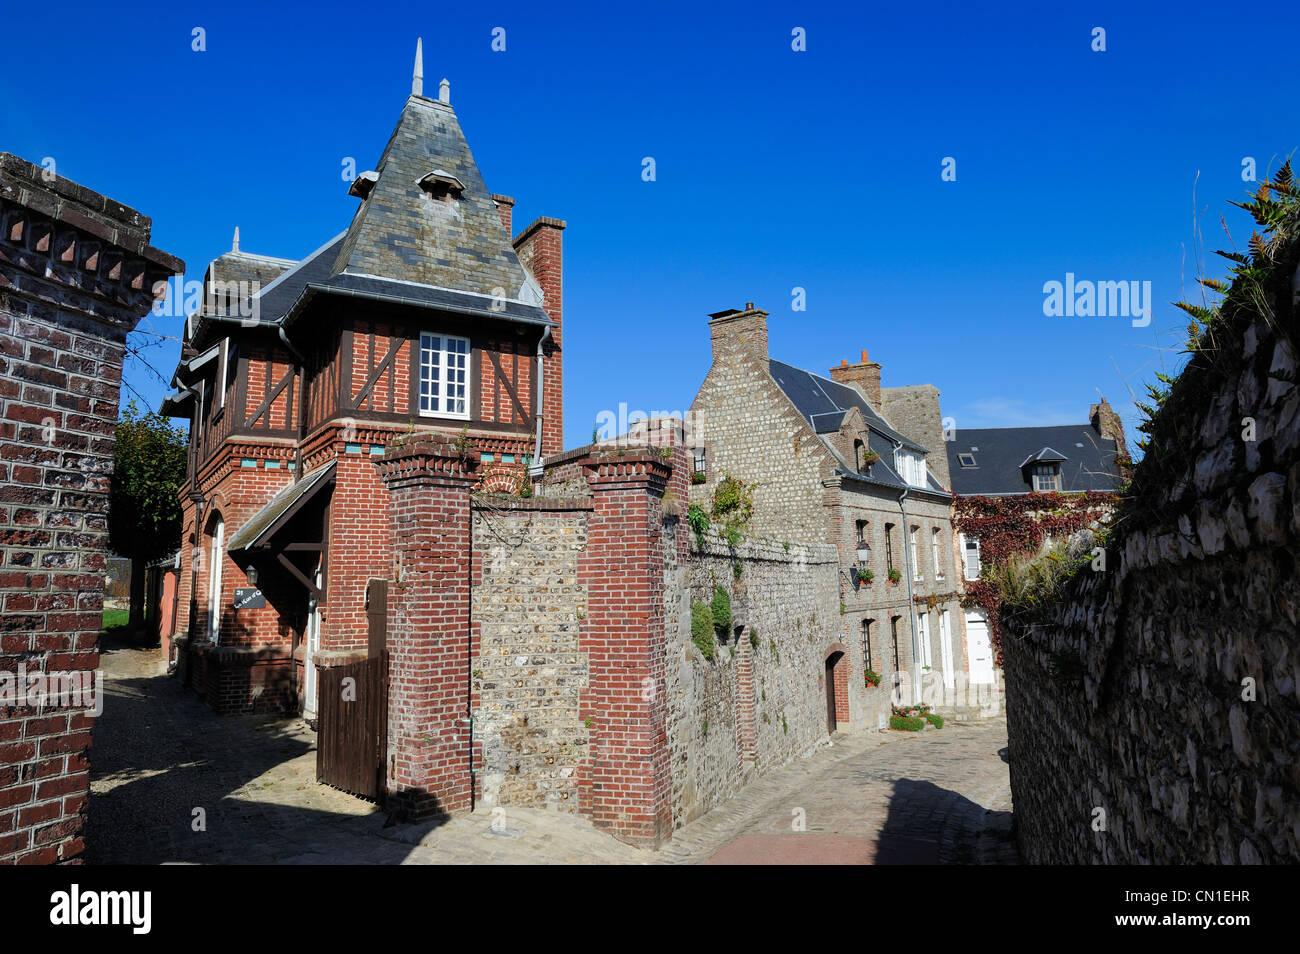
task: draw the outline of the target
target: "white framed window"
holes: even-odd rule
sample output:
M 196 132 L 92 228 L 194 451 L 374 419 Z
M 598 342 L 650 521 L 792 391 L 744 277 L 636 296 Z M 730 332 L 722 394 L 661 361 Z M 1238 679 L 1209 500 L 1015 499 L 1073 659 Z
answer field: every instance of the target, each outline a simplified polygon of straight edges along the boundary
M 932 540 L 932 558 L 935 576 L 935 580 L 943 580 L 945 576 L 942 563 L 940 530 L 936 528 L 932 530 L 931 538 Z
M 218 515 L 213 525 L 210 549 L 208 589 L 208 637 L 214 645 L 219 644 L 222 602 L 222 577 L 224 550 L 224 520 Z
M 895 463 L 899 476 L 910 486 L 923 488 L 927 486 L 925 462 L 923 456 L 900 449 L 895 452 Z
M 932 652 L 930 642 L 929 613 L 921 613 L 919 617 L 918 638 L 920 658 L 919 663 L 922 668 L 932 668 Z
M 941 662 L 943 673 L 943 683 L 946 689 L 955 689 L 955 677 L 950 610 L 943 610 L 939 617 L 939 623 L 941 658 Z
M 923 577 L 923 571 L 919 556 L 919 527 L 915 527 L 910 528 L 909 540 L 913 577 L 914 581 L 920 581 Z
M 975 580 L 979 578 L 981 567 L 980 548 L 978 539 L 961 535 L 965 576 L 965 580 Z
M 470 342 L 466 338 L 427 332 L 422 332 L 420 338 L 419 388 L 419 411 L 421 415 L 469 419 L 469 378 Z

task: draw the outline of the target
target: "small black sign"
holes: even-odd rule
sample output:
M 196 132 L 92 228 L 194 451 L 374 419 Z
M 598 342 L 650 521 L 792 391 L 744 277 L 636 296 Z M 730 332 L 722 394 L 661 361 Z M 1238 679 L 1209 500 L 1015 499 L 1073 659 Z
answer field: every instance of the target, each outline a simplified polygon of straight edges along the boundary
M 235 588 L 234 593 L 233 607 L 236 611 L 246 609 L 264 608 L 266 604 L 265 596 L 261 590 L 256 588 Z

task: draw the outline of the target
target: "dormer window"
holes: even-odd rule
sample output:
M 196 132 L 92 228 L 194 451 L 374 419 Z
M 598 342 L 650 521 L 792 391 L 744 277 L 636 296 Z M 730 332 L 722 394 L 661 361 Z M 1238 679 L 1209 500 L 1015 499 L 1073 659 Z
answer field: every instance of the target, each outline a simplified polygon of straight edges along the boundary
M 1021 464 L 1022 475 L 1034 492 L 1049 492 L 1062 490 L 1061 465 L 1067 458 L 1050 447 L 1045 447 L 1028 457 Z
M 1035 463 L 1033 470 L 1033 489 L 1037 492 L 1059 491 L 1061 487 L 1061 480 L 1058 463 Z
M 900 448 L 895 455 L 896 469 L 899 475 L 909 486 L 923 488 L 927 486 L 925 461 L 921 455 Z
M 351 184 L 348 191 L 349 195 L 363 199 L 367 199 L 378 179 L 378 173 L 374 171 L 367 171 L 360 174 Z
M 427 174 L 418 180 L 418 184 L 435 200 L 448 201 L 459 199 L 464 191 L 464 185 L 457 177 L 444 170 L 438 169 Z

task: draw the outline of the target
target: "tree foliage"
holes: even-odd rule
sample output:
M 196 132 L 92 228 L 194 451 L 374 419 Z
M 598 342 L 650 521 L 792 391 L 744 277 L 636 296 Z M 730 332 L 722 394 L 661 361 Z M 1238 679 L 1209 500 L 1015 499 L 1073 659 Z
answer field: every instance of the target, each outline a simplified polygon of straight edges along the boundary
M 132 400 L 124 409 L 116 429 L 114 472 L 110 484 L 109 543 L 112 551 L 135 560 L 152 560 L 172 552 L 180 545 L 182 518 L 178 493 L 185 480 L 187 440 L 167 419 L 153 412 L 141 412 Z

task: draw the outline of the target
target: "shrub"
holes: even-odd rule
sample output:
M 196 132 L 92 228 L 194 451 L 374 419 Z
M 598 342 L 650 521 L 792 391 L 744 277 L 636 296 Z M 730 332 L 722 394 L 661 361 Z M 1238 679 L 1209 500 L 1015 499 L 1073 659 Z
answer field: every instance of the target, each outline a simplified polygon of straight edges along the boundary
M 713 493 L 711 515 L 712 519 L 721 525 L 724 538 L 731 547 L 737 546 L 748 528 L 753 512 L 753 493 L 756 485 L 747 485 L 743 480 L 725 472 Z
M 705 545 L 705 533 L 709 526 L 709 518 L 706 512 L 697 504 L 693 504 L 688 508 L 687 521 L 695 535 L 697 548 L 703 549 Z
M 891 715 L 889 724 L 891 729 L 902 731 L 919 731 L 923 729 L 925 722 L 921 717 L 909 716 Z
M 942 728 L 944 724 L 944 721 L 942 717 L 932 712 L 930 713 L 925 713 L 923 718 L 938 729 Z
M 732 620 L 730 600 L 727 591 L 721 587 L 716 586 L 711 608 L 712 622 L 715 629 L 725 633 L 730 631 Z
M 713 615 L 709 607 L 701 601 L 693 600 L 692 605 L 691 629 L 693 642 L 706 659 L 713 660 L 716 648 L 716 642 L 713 623 Z

